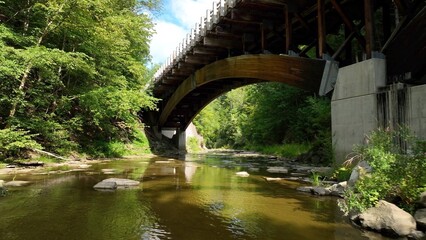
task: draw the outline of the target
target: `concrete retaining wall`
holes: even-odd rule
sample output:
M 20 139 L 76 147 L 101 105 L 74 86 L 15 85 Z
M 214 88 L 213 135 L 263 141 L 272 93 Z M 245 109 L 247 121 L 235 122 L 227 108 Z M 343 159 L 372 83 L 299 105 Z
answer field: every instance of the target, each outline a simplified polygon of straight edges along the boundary
M 341 163 L 345 161 L 352 152 L 354 145 L 363 144 L 366 136 L 373 130 L 382 127 L 404 125 L 408 126 L 417 137 L 426 140 L 426 85 L 414 86 L 408 86 L 401 84 L 386 86 L 386 63 L 384 59 L 371 59 L 339 69 L 337 80 L 331 104 L 333 144 L 335 151 L 336 162 Z
M 347 155 L 351 153 L 354 145 L 363 143 L 366 134 L 378 127 L 377 112 L 377 100 L 376 93 L 380 87 L 385 86 L 386 78 L 386 65 L 384 59 L 371 59 L 348 66 L 339 69 L 337 80 L 331 104 L 333 144 L 335 151 L 336 162 L 341 163 L 347 159 Z

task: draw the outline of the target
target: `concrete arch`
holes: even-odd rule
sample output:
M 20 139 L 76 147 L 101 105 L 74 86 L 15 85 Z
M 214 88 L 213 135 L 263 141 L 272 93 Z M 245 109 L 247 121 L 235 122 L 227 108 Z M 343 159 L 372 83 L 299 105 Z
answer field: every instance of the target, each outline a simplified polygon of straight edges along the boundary
M 206 105 L 215 98 L 223 93 L 235 88 L 252 83 L 265 81 L 268 82 L 279 82 L 307 90 L 318 91 L 323 74 L 326 61 L 281 55 L 273 55 L 261 54 L 259 55 L 245 55 L 223 59 L 208 65 L 200 69 L 183 81 L 167 101 L 160 113 L 159 122 L 160 127 L 164 126 L 173 111 L 183 99 L 198 89 L 216 82 L 231 83 L 231 88 L 223 91 L 219 90 L 208 99 L 197 109 L 192 114 L 193 116 L 187 116 L 186 121 L 179 127 L 184 130 L 195 115 Z

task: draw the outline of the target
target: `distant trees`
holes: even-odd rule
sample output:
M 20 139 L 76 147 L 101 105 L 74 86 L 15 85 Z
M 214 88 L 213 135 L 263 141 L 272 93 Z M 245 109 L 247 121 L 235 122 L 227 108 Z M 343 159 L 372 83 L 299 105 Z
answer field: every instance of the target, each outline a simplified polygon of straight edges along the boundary
M 308 143 L 314 151 L 331 161 L 331 126 L 330 101 L 327 97 L 322 98 L 313 96 L 307 92 L 281 83 L 261 83 L 237 89 L 219 97 L 208 106 L 195 118 L 194 122 L 198 129 L 205 139 L 207 147 L 214 148 L 220 147 L 245 148 L 256 146 L 283 145 L 291 143 Z
M 19 131 L 19 136 L 26 132 L 47 150 L 59 153 L 67 153 L 74 150 L 96 149 L 100 142 L 124 141 L 130 138 L 138 120 L 136 113 L 142 107 L 154 108 L 154 99 L 141 89 L 151 73 L 145 66 L 149 58 L 149 41 L 153 31 L 152 21 L 146 12 L 156 8 L 157 0 L 112 0 L 106 1 L 84 0 L 1 0 L 0 5 L 0 129 L 7 129 Z

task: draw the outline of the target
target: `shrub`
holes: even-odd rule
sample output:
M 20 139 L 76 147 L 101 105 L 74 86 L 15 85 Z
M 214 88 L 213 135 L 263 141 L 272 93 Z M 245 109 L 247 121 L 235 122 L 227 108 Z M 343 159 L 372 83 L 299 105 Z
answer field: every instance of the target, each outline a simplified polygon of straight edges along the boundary
M 407 130 L 401 129 L 394 131 L 388 130 L 380 130 L 375 131 L 369 136 L 365 145 L 360 147 L 356 148 L 356 152 L 361 160 L 366 160 L 373 169 L 372 174 L 361 174 L 361 178 L 357 181 L 354 187 L 346 192 L 345 201 L 342 207 L 346 212 L 353 211 L 362 211 L 375 205 L 379 200 L 384 199 L 393 202 L 409 211 L 413 211 L 413 206 L 418 197 L 426 188 L 426 163 L 425 150 L 423 142 L 417 141 L 409 134 L 407 134 Z
M 28 133 L 30 132 L 12 127 L 11 128 L 1 129 L 0 132 L 0 160 L 5 160 L 11 157 L 24 157 L 29 150 L 35 148 L 42 149 L 41 145 L 32 139 L 36 135 L 32 134 Z
M 193 153 L 197 153 L 202 151 L 203 149 L 201 147 L 201 143 L 199 139 L 195 137 L 189 137 L 187 140 L 187 148 L 188 152 Z

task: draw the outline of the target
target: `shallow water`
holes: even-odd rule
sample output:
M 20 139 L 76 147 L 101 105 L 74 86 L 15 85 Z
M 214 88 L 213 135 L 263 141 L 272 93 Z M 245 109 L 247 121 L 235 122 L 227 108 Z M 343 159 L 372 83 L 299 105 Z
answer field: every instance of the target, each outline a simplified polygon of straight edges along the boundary
M 10 188 L 8 197 L 0 198 L 0 240 L 49 239 L 83 240 L 128 239 L 180 239 L 184 240 L 197 239 L 298 239 L 369 239 L 365 234 L 348 223 L 339 210 L 336 203 L 337 198 L 327 197 L 315 197 L 295 191 L 298 183 L 287 181 L 267 183 L 262 177 L 265 173 L 252 173 L 248 178 L 236 177 L 235 172 L 254 167 L 264 167 L 271 164 L 268 159 L 257 159 L 237 158 L 227 154 L 215 154 L 213 155 L 188 155 L 185 160 L 180 160 L 157 158 L 144 158 L 132 160 L 120 160 L 96 164 L 86 171 L 61 174 L 39 175 L 18 175 L 15 180 L 29 180 L 34 182 L 29 187 Z M 110 177 L 128 178 L 141 181 L 139 188 L 104 192 L 96 191 L 92 188 L 97 182 Z M 102 173 L 101 169 L 115 169 L 116 174 L 108 175 Z M 0 179 L 11 180 L 12 176 L 0 175 Z M 374 239 L 384 239 L 373 234 Z

